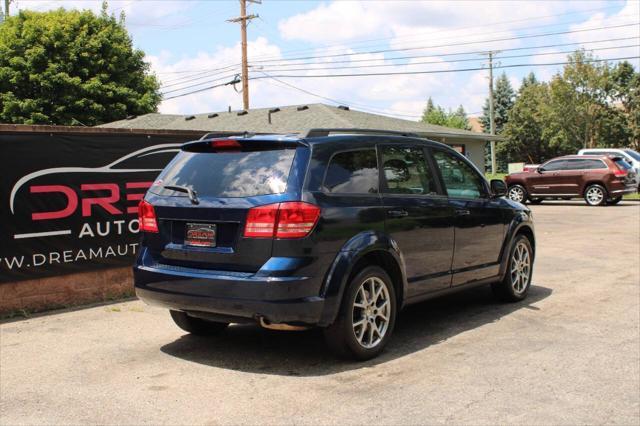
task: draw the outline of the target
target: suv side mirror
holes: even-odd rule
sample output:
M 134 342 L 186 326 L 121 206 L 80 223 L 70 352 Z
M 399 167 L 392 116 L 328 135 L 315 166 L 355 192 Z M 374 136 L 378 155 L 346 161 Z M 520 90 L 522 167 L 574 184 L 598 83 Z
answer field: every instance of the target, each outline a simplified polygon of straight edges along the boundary
M 491 179 L 490 184 L 491 189 L 493 197 L 501 197 L 506 195 L 507 193 L 507 187 L 504 181 L 499 179 Z
M 537 167 L 539 168 L 536 168 L 536 172 L 541 174 L 542 173 L 546 170 L 545 169 L 541 167 Z

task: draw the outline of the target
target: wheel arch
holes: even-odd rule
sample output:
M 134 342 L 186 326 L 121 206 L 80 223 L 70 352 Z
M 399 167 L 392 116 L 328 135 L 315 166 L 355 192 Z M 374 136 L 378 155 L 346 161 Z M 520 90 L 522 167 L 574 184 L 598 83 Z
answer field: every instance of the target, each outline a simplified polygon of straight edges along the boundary
M 389 275 L 392 280 L 396 296 L 398 310 L 402 307 L 407 288 L 403 256 L 395 240 L 384 234 L 372 231 L 368 231 L 359 234 L 347 241 L 334 260 L 326 275 L 320 295 L 325 299 L 325 305 L 319 325 L 324 326 L 329 325 L 334 322 L 341 304 L 345 288 L 352 278 L 366 266 L 373 265 L 382 267 Z
M 586 193 L 587 188 L 592 185 L 597 185 L 602 187 L 605 191 L 605 195 L 608 195 L 608 190 L 606 186 L 602 181 L 596 180 L 589 180 L 584 183 L 584 184 L 581 191 L 581 195 L 584 197 Z
M 500 255 L 500 279 L 503 279 L 504 275 L 507 271 L 510 253 L 516 238 L 520 235 L 524 235 L 530 240 L 535 260 L 536 246 L 536 242 L 533 222 L 531 221 L 530 212 L 522 211 L 513 219 L 507 231 Z

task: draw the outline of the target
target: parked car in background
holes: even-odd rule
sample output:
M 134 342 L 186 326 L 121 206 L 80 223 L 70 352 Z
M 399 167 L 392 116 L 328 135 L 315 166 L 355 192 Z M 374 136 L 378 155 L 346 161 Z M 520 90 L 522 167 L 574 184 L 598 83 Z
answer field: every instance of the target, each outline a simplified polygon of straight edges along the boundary
M 512 200 L 523 203 L 527 201 L 536 204 L 547 198 L 559 198 L 563 199 L 584 198 L 587 204 L 594 206 L 619 203 L 624 193 L 632 193 L 636 191 L 636 175 L 631 166 L 621 156 L 590 155 L 558 157 L 548 161 L 540 166 L 533 172 L 524 172 L 507 175 L 505 179 L 508 189 L 508 197 Z
M 635 181 L 638 193 L 640 190 L 640 153 L 634 150 L 626 148 L 621 149 L 607 148 L 593 148 L 589 149 L 583 149 L 579 150 L 578 155 L 610 155 L 622 157 L 625 161 L 631 165 L 636 176 Z
M 339 354 L 362 360 L 377 356 L 389 340 L 398 314 L 403 306 L 470 287 L 489 284 L 500 299 L 515 302 L 525 298 L 531 283 L 535 245 L 532 215 L 526 207 L 505 198 L 506 186 L 502 180 L 487 181 L 469 160 L 446 145 L 393 132 L 360 131 L 358 135 L 343 129 L 314 129 L 302 137 L 279 135 L 202 140 L 187 144 L 160 175 L 140 205 L 141 248 L 134 269 L 135 292 L 142 300 L 168 308 L 175 323 L 190 334 L 211 334 L 223 331 L 229 323 L 252 322 L 267 328 L 286 330 L 316 326 L 322 328 L 328 344 Z

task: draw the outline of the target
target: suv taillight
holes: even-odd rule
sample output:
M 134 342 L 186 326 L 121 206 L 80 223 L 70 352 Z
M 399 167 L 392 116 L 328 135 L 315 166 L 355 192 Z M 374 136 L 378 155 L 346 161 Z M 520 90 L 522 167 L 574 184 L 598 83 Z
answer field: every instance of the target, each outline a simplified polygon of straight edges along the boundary
M 628 172 L 626 170 L 622 170 L 618 169 L 619 170 L 614 170 L 613 172 L 616 177 L 624 177 L 626 176 Z
M 158 231 L 157 220 L 154 208 L 151 204 L 144 200 L 142 200 L 138 206 L 138 217 L 139 221 L 140 231 L 144 232 L 148 232 L 157 233 Z
M 248 211 L 244 233 L 244 237 L 263 238 L 274 238 L 286 239 L 306 237 L 314 228 L 320 216 L 320 208 L 312 204 L 303 202 L 285 202 L 256 207 L 252 208 Z

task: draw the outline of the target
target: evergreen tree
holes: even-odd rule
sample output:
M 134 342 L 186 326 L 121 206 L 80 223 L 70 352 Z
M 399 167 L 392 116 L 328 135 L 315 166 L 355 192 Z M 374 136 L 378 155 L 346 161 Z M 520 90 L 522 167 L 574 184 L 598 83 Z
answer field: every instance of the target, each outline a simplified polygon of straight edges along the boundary
M 501 134 L 504 126 L 508 120 L 508 113 L 515 101 L 515 93 L 505 72 L 503 72 L 497 79 L 495 83 L 494 96 L 494 106 L 495 128 L 496 134 Z M 490 133 L 490 116 L 489 99 L 487 98 L 483 107 L 483 114 L 480 119 L 483 127 L 484 132 Z
M 539 82 L 538 81 L 534 73 L 535 72 L 530 72 L 528 75 L 523 78 L 520 90 L 525 87 L 531 84 L 535 84 Z

